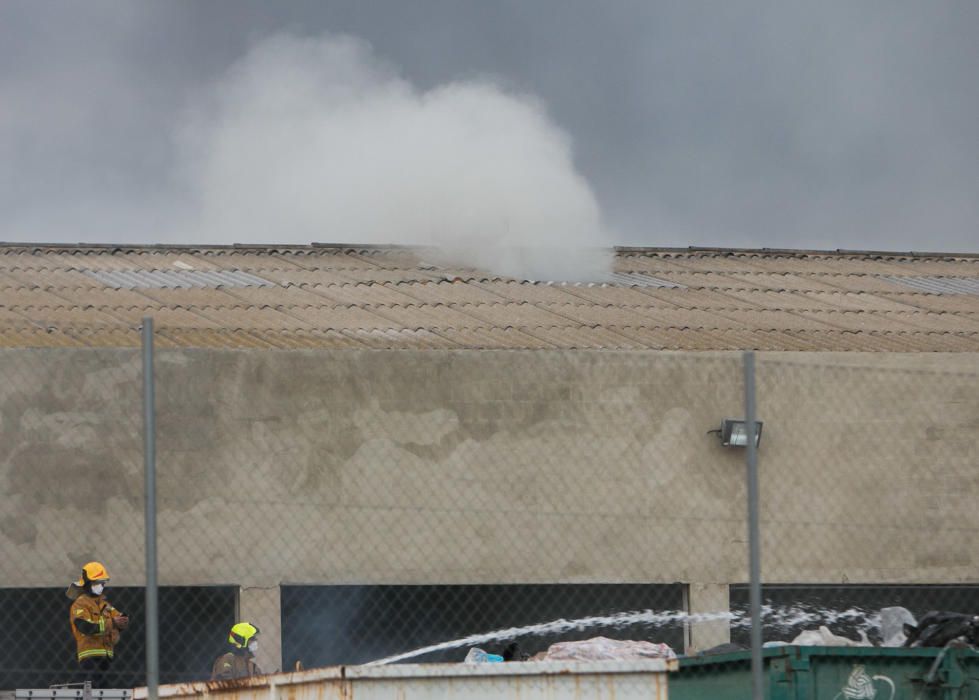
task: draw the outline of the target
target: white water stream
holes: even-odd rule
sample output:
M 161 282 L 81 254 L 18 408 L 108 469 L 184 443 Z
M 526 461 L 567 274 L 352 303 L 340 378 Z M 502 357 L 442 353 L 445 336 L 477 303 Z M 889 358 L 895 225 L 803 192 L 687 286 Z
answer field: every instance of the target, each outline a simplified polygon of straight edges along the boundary
M 578 631 L 596 627 L 618 628 L 638 624 L 661 626 L 722 620 L 727 620 L 732 628 L 742 628 L 750 626 L 750 616 L 747 611 L 692 613 L 680 611 L 661 611 L 643 610 L 567 620 L 563 619 L 520 627 L 513 627 L 473 635 L 420 648 L 372 661 L 367 665 L 380 665 L 398 662 L 429 653 L 493 642 L 501 642 L 524 636 Z M 767 631 L 787 633 L 797 628 L 810 629 L 823 625 L 845 624 L 855 629 L 869 632 L 879 629 L 879 614 L 854 607 L 842 611 L 803 605 L 781 607 L 763 606 L 762 619 Z

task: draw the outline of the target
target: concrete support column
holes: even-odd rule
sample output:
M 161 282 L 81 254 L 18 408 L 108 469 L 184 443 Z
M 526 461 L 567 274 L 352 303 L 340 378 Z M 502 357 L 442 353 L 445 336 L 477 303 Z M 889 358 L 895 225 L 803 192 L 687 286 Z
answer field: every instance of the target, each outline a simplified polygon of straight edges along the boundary
M 282 670 L 281 617 L 281 599 L 279 587 L 243 587 L 239 591 L 239 611 L 238 620 L 251 622 L 260 629 L 259 648 L 255 661 L 262 671 L 267 673 Z
M 704 583 L 690 583 L 687 590 L 687 613 L 693 614 L 729 613 L 729 588 L 728 584 Z M 685 652 L 689 654 L 704 650 L 717 645 L 730 642 L 730 624 L 728 619 L 717 620 L 689 621 L 685 627 Z

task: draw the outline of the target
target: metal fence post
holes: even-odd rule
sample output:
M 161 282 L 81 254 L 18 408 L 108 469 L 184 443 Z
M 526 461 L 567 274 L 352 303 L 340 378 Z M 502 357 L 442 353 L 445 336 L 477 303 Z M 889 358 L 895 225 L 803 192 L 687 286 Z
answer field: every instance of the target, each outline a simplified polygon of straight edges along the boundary
M 157 700 L 159 679 L 157 547 L 156 518 L 155 428 L 154 358 L 153 353 L 153 318 L 145 317 L 142 321 L 142 337 L 144 420 L 145 518 L 146 590 L 146 683 L 149 700 Z
M 759 507 L 756 438 L 757 430 L 756 419 L 755 370 L 755 352 L 749 351 L 743 354 L 744 366 L 745 414 L 747 441 L 746 446 L 748 513 L 749 563 L 749 593 L 751 624 L 750 637 L 753 699 L 762 700 L 764 696 L 762 658 L 761 598 Z

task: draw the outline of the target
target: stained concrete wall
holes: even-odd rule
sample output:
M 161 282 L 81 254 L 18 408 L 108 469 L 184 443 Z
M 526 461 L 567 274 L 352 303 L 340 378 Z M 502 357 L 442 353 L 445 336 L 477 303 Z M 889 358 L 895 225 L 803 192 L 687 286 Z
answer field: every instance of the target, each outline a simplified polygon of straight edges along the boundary
M 688 582 L 706 585 L 746 581 L 744 453 L 724 447 L 707 431 L 743 411 L 739 353 L 484 351 L 223 351 L 159 349 L 157 358 L 160 578 L 162 584 L 236 584 L 257 590 L 287 583 Z M 760 453 L 764 577 L 781 582 L 958 582 L 979 580 L 972 535 L 979 524 L 976 430 L 979 425 L 979 354 L 762 353 L 758 358 L 759 414 L 765 425 Z M 105 560 L 121 585 L 143 582 L 140 360 L 137 350 L 0 350 L 0 482 L 5 492 L 0 517 L 0 585 L 64 585 L 90 557 Z

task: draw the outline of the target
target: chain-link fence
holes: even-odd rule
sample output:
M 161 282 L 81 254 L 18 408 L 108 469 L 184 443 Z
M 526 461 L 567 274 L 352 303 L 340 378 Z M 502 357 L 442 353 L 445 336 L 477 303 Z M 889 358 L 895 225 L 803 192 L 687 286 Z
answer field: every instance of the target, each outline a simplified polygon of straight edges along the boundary
M 156 348 L 157 481 L 161 683 L 209 678 L 234 622 L 247 619 L 261 630 L 255 660 L 263 671 L 382 660 L 461 661 L 472 647 L 520 656 L 541 653 L 553 642 L 603 636 L 664 642 L 682 654 L 746 640 L 748 561 L 744 449 L 723 446 L 713 431 L 724 418 L 743 418 L 744 393 L 741 354 L 568 351 L 233 351 Z M 903 605 L 919 616 L 928 609 L 978 610 L 979 574 L 969 545 L 976 518 L 970 496 L 979 483 L 974 435 L 979 419 L 979 360 L 973 355 L 760 354 L 757 361 L 761 543 L 765 641 L 788 641 L 823 624 L 837 634 L 880 641 L 876 617 L 881 606 Z M 0 351 L 0 474 L 6 493 L 0 523 L 0 635 L 4 644 L 0 688 L 43 687 L 78 677 L 65 590 L 87 560 L 101 561 L 112 575 L 106 597 L 132 620 L 118 641 L 108 683 L 125 688 L 145 682 L 143 609 L 145 574 L 140 350 L 23 350 Z
M 160 351 L 158 365 L 160 574 L 162 583 L 239 586 L 239 616 L 262 629 L 257 661 L 263 669 L 372 661 L 421 649 L 410 661 L 459 661 L 474 644 L 450 642 L 503 629 L 545 624 L 538 632 L 481 641 L 495 652 L 516 640 L 522 654 L 537 654 L 551 642 L 615 632 L 656 638 L 682 649 L 684 624 L 601 620 L 619 612 L 684 609 L 686 575 L 704 577 L 717 560 L 743 564 L 743 548 L 720 537 L 744 521 L 740 471 L 734 454 L 729 464 L 696 464 L 684 454 L 684 444 L 703 440 L 719 401 L 736 414 L 741 392 L 737 357 L 681 357 L 652 363 L 643 354 L 598 355 L 511 353 L 193 353 Z M 720 480 L 712 493 L 684 504 L 685 484 L 696 474 L 704 482 Z M 670 374 L 697 376 L 697 380 L 666 390 Z
M 979 414 L 979 355 L 841 354 L 760 355 L 757 386 L 760 419 L 765 420 L 760 450 L 762 563 L 767 639 L 790 641 L 803 631 L 825 625 L 834 633 L 858 640 L 864 632 L 873 643 L 883 643 L 878 616 L 882 607 L 902 606 L 918 618 L 930 610 L 979 612 L 979 568 L 973 542 L 979 519 L 974 503 L 979 491 L 979 449 L 975 448 Z M 731 588 L 732 605 L 737 609 L 747 602 L 744 585 Z M 747 636 L 739 631 L 734 638 L 743 642 Z
M 80 679 L 66 593 L 70 583 L 80 578 L 82 564 L 92 560 L 106 561 L 112 576 L 111 599 L 133 618 L 132 628 L 126 632 L 107 683 L 124 687 L 141 682 L 143 637 L 140 611 L 144 568 L 141 367 L 138 351 L 106 351 L 64 354 L 57 349 L 0 350 L 0 473 L 4 493 L 0 530 L 0 612 L 0 664 L 0 687 L 7 689 L 71 682 Z

